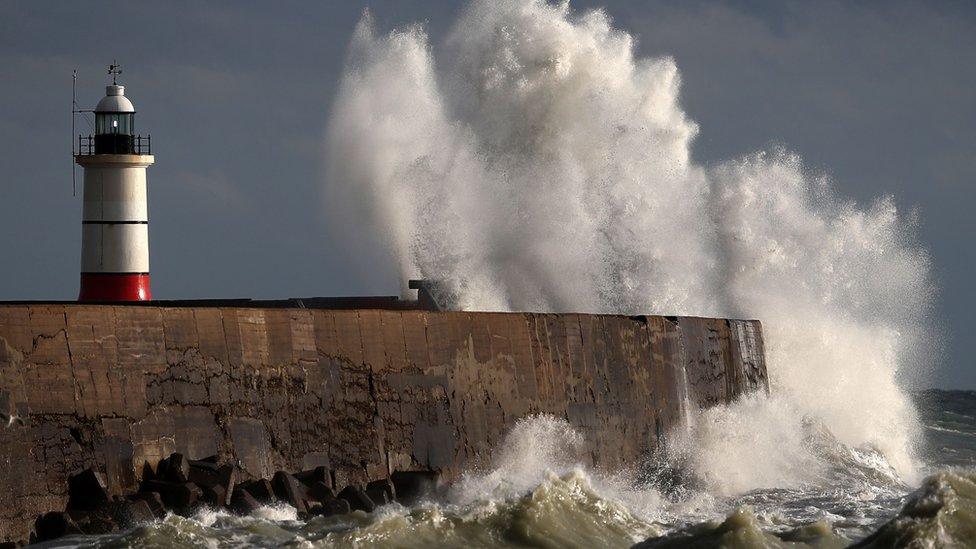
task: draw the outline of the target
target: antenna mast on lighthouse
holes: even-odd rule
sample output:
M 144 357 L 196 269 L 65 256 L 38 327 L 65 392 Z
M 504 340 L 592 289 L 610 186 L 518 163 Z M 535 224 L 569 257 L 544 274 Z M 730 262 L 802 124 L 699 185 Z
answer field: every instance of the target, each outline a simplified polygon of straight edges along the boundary
M 113 80 L 113 85 L 117 84 L 116 80 L 118 76 L 122 74 L 121 65 L 117 63 L 114 59 L 113 62 L 109 67 L 108 72 L 112 76 Z
M 74 161 L 84 169 L 81 280 L 79 301 L 96 302 L 144 301 L 151 299 L 149 268 L 147 186 L 146 171 L 153 162 L 150 137 L 135 134 L 134 124 L 135 108 L 116 79 L 123 71 L 118 63 L 114 62 L 108 67 L 113 83 L 106 87 L 106 94 L 94 108 L 95 124 L 93 135 L 79 135 Z M 80 112 L 73 103 L 73 112 Z

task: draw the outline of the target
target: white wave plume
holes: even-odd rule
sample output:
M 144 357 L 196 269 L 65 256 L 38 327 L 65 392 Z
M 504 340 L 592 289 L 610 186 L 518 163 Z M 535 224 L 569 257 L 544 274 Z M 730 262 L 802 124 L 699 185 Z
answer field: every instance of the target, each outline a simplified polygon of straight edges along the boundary
M 521 417 L 495 449 L 489 466 L 481 470 L 467 470 L 451 489 L 448 501 L 456 505 L 486 504 L 493 506 L 502 502 L 515 500 L 542 487 L 558 485 L 571 487 L 573 492 L 586 492 L 603 500 L 599 505 L 609 509 L 618 506 L 628 509 L 627 516 L 632 515 L 649 522 L 656 520 L 664 513 L 665 500 L 654 487 L 635 485 L 633 471 L 608 471 L 588 469 L 583 465 L 586 453 L 583 435 L 564 419 L 545 414 Z
M 451 501 L 463 504 L 481 500 L 504 500 L 520 496 L 530 491 L 547 479 L 550 474 L 562 475 L 579 467 L 583 436 L 571 427 L 565 420 L 548 415 L 536 415 L 519 419 L 496 449 L 490 468 L 483 471 L 467 471 L 452 489 Z
M 785 484 L 791 477 L 783 456 L 808 457 L 802 437 L 782 434 L 800 430 L 805 417 L 820 420 L 846 445 L 878 447 L 903 477 L 914 475 L 913 444 L 919 425 L 906 393 L 898 387 L 898 374 L 922 343 L 932 289 L 927 255 L 910 241 L 910 225 L 899 217 L 890 197 L 863 209 L 832 196 L 827 178 L 810 175 L 797 156 L 781 150 L 762 152 L 708 169 L 692 162 L 691 147 L 698 130 L 679 104 L 680 76 L 673 58 L 635 58 L 632 36 L 615 28 L 603 10 L 574 12 L 567 1 L 555 4 L 540 0 L 475 0 L 465 9 L 436 58 L 423 29 L 417 26 L 377 35 L 367 14 L 358 25 L 329 125 L 326 148 L 328 216 L 360 258 L 362 271 L 399 281 L 419 277 L 445 281 L 454 287 L 464 309 L 531 310 L 714 315 L 759 318 L 764 323 L 773 393 L 783 397 L 776 414 L 753 404 L 733 408 L 731 414 L 754 414 L 753 428 L 772 446 L 767 452 L 728 452 L 730 444 L 756 444 L 713 428 L 700 447 L 754 461 L 699 460 L 704 478 L 723 473 L 739 480 L 723 487 L 743 491 L 772 477 Z M 736 475 L 734 468 L 762 468 L 765 454 L 771 475 Z

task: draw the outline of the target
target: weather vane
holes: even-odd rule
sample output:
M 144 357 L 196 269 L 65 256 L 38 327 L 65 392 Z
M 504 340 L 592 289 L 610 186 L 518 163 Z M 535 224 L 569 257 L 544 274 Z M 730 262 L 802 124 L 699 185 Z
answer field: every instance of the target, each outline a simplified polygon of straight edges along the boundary
M 113 64 L 109 65 L 108 73 L 112 75 L 113 79 L 113 85 L 117 84 L 116 80 L 117 76 L 122 74 L 121 65 L 116 62 L 118 61 L 113 60 Z

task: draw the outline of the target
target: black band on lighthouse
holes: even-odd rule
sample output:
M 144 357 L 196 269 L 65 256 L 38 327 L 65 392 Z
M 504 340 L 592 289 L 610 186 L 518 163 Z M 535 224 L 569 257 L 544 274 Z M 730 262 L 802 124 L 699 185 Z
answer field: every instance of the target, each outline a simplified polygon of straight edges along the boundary
M 106 225 L 129 224 L 133 225 L 138 224 L 148 224 L 148 221 L 134 221 L 130 220 L 120 221 L 99 221 L 83 220 L 82 223 L 84 225 Z

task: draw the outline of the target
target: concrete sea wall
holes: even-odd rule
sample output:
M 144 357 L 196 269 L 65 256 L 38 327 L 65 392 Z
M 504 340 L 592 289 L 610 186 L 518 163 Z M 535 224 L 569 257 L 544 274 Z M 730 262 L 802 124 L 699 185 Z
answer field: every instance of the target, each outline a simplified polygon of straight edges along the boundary
M 518 418 L 538 412 L 564 417 L 585 434 L 592 464 L 609 467 L 636 463 L 654 451 L 688 408 L 725 403 L 748 391 L 768 390 L 760 322 L 686 317 L 261 308 L 183 307 L 37 304 L 0 306 L 0 541 L 26 539 L 34 519 L 43 512 L 65 509 L 68 476 L 91 466 L 104 472 L 110 492 L 121 494 L 136 490 L 145 463 L 153 463 L 178 451 L 192 460 L 212 455 L 236 462 L 246 476 L 267 478 L 276 470 L 300 470 L 326 465 L 335 485 L 384 477 L 394 470 L 435 469 L 449 478 L 488 459 L 491 450 Z

